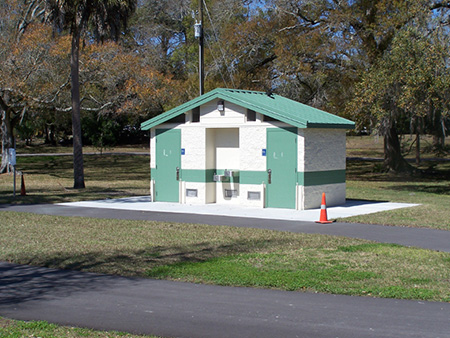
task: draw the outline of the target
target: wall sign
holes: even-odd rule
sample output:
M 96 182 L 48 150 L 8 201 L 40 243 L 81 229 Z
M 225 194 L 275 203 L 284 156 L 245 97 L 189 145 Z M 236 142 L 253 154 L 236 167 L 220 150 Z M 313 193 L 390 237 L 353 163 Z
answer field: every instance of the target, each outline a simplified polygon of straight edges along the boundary
M 181 155 L 185 155 L 185 148 L 181 148 Z
M 262 156 L 266 156 L 266 149 L 262 149 Z
M 10 148 L 8 149 L 9 159 L 9 164 L 13 166 L 17 165 L 16 164 L 16 150 L 14 148 Z

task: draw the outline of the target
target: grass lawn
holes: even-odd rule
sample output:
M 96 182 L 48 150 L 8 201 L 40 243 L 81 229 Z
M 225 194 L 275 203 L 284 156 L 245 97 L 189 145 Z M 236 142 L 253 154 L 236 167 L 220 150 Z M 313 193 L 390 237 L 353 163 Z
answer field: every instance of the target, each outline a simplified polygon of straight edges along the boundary
M 450 177 L 441 176 L 420 178 L 410 177 L 404 177 L 379 172 L 379 163 L 366 161 L 348 161 L 347 166 L 347 199 L 382 201 L 420 204 L 420 206 L 389 211 L 341 219 L 341 221 L 363 223 L 415 227 L 425 227 L 446 230 L 450 230 L 450 211 L 448 207 L 450 203 Z M 436 164 L 439 169 L 450 173 L 450 162 Z
M 73 190 L 73 169 L 72 156 L 17 157 L 17 170 L 23 171 L 27 196 L 20 196 L 21 186 L 21 177 L 17 174 L 16 193 L 16 198 L 13 198 L 13 174 L 0 174 L 0 204 L 11 203 L 54 203 L 85 200 L 92 200 L 130 196 L 137 196 L 148 195 L 150 178 L 149 161 L 149 156 L 123 155 L 90 155 L 84 157 L 84 166 L 86 189 L 80 190 Z
M 172 223 L 71 218 L 6 212 L 1 212 L 0 260 L 18 263 L 94 272 L 214 284 L 380 297 L 428 300 L 450 302 L 450 254 L 354 239 L 328 236 L 285 233 L 265 230 Z M 148 195 L 149 175 L 148 156 L 99 155 L 85 156 L 86 189 L 82 191 L 71 189 L 73 182 L 71 156 L 48 156 L 42 157 L 17 157 L 17 168 L 25 173 L 27 196 L 20 196 L 20 177 L 18 176 L 18 196 L 12 197 L 12 174 L 0 174 L 0 203 L 50 203 L 144 195 Z M 449 162 L 424 162 L 424 169 L 431 165 L 445 175 L 419 179 L 389 175 L 380 171 L 379 162 L 361 161 L 349 161 L 347 165 L 347 197 L 353 199 L 417 203 L 422 206 L 350 218 L 344 221 L 407 226 L 429 227 L 450 230 L 450 206 Z M 0 318 L 0 337 L 138 337 L 133 335 L 63 327 L 43 322 L 23 322 Z M 354 137 L 348 139 L 348 156 L 367 157 L 380 157 L 382 153 L 382 142 L 370 137 Z M 71 153 L 71 148 L 30 147 L 17 153 Z M 120 152 L 129 151 L 147 151 L 146 147 L 111 150 Z
M 146 277 L 222 285 L 268 288 L 296 291 L 313 291 L 339 294 L 441 301 L 450 301 L 450 253 L 445 253 L 333 236 L 298 234 L 257 229 L 145 221 L 110 220 L 73 217 L 62 217 L 21 213 L 1 212 L 0 260 L 31 265 L 131 276 Z
M 87 329 L 55 325 L 44 321 L 32 321 L 28 322 L 22 321 L 12 320 L 0 317 L 0 337 L 5 338 L 14 338 L 25 337 L 36 338 L 40 337 L 45 338 L 53 337 L 62 338 L 79 338 L 83 337 L 98 338 L 145 338 L 156 337 L 154 336 L 149 336 L 135 335 L 112 331 L 106 332 Z
M 418 169 L 431 171 L 433 173 L 419 177 L 396 175 L 382 172 L 380 161 L 363 161 L 359 160 L 347 161 L 347 199 L 382 201 L 422 204 L 413 208 L 407 208 L 384 212 L 341 219 L 341 221 L 414 227 L 425 227 L 450 230 L 450 211 L 448 207 L 450 203 L 450 165 L 449 156 L 442 158 L 447 161 L 431 161 L 436 156 L 426 152 L 422 156 L 423 160 Z M 347 156 L 378 158 L 383 158 L 383 140 L 376 137 L 365 136 L 361 137 L 347 137 Z M 425 148 L 431 145 L 431 139 L 424 138 L 422 144 Z M 410 141 L 408 135 L 404 140 L 405 147 L 409 148 Z M 409 160 L 414 158 L 414 151 L 406 156 Z M 450 144 L 450 138 L 447 138 L 447 144 Z

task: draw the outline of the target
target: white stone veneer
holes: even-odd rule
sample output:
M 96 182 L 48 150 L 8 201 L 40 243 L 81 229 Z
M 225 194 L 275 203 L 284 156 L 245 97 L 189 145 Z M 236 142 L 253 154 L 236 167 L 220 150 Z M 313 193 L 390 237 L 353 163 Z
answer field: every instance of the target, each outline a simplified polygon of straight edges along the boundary
M 258 185 L 248 184 L 241 184 L 240 187 L 240 196 L 242 205 L 244 205 L 250 207 L 264 208 L 264 201 L 265 197 L 264 192 L 264 185 L 262 184 Z M 248 197 L 248 192 L 259 192 L 260 194 L 260 200 L 249 200 Z
M 266 157 L 262 155 L 262 150 L 266 148 L 267 138 L 266 126 L 254 125 L 252 126 L 245 126 L 241 127 L 239 135 L 241 147 L 240 148 L 240 170 L 251 171 L 266 171 Z
M 206 141 L 206 128 L 199 126 L 192 126 L 190 125 L 185 127 L 181 128 L 181 148 L 185 148 L 185 155 L 181 155 L 181 169 L 206 169 L 206 151 L 205 147 Z
M 242 125 L 245 121 L 246 109 L 242 107 L 229 102 L 225 101 L 225 111 L 221 112 L 217 109 L 217 102 L 220 100 L 214 100 L 200 107 L 200 123 L 204 125 L 215 124 L 233 124 Z
M 314 171 L 340 170 L 346 168 L 346 143 L 345 130 L 335 129 L 299 129 L 300 140 L 304 145 L 304 157 L 302 162 L 300 156 L 298 165 L 299 171 L 309 172 Z
M 298 187 L 302 190 L 303 196 L 303 208 L 298 208 L 301 210 L 306 209 L 319 208 L 321 205 L 322 195 L 325 191 L 326 197 L 326 206 L 332 206 L 341 205 L 345 204 L 345 197 L 346 183 L 341 183 L 339 184 L 320 185 L 312 186 L 302 186 Z
M 206 204 L 207 202 L 207 196 L 206 185 L 205 183 L 193 182 L 183 182 L 182 185 L 182 195 L 183 199 L 179 202 L 187 204 L 199 205 Z M 197 197 L 187 197 L 186 194 L 186 190 L 189 189 L 196 189 L 197 191 Z

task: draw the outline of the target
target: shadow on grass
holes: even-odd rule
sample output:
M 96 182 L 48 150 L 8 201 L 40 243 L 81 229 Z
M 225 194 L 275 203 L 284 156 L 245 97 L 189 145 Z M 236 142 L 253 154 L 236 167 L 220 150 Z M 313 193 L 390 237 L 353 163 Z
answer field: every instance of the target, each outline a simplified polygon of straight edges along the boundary
M 449 195 L 450 197 L 450 186 L 448 185 L 402 185 L 400 186 L 393 186 L 389 187 L 389 190 L 403 191 L 412 192 L 420 192 L 433 194 L 444 195 Z
M 166 247 L 153 247 L 143 250 L 120 250 L 109 252 L 92 252 L 81 254 L 62 252 L 37 256 L 24 253 L 14 259 L 15 261 L 25 265 L 19 265 L 0 262 L 0 304 L 14 304 L 43 298 L 49 295 L 59 296 L 65 295 L 86 289 L 92 290 L 109 284 L 113 285 L 118 281 L 110 275 L 116 275 L 132 277 L 145 277 L 147 271 L 153 268 L 165 265 L 199 262 L 205 262 L 211 259 L 237 254 L 254 252 L 267 246 L 287 244 L 288 240 L 281 239 L 252 241 L 248 240 L 240 240 L 230 243 L 216 246 L 212 243 L 199 243 L 194 245 Z M 96 275 L 91 272 L 109 275 Z M 90 272 L 86 274 L 75 271 Z M 37 268 L 37 266 L 46 268 Z
M 380 182 L 429 182 L 446 180 L 450 180 L 450 171 L 448 162 L 441 163 L 441 167 L 436 167 L 435 165 L 417 168 L 419 170 L 416 174 L 398 173 L 392 173 L 384 171 L 383 163 L 372 161 L 347 161 L 346 172 L 346 176 L 348 180 Z

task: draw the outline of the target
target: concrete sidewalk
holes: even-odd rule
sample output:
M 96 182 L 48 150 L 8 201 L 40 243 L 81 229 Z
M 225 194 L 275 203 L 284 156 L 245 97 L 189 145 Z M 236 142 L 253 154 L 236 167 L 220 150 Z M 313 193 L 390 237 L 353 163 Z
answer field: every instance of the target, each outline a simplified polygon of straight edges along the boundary
M 233 206 L 216 204 L 199 205 L 159 202 L 152 202 L 149 196 L 127 198 L 63 203 L 57 205 L 79 207 L 100 208 L 124 210 L 163 212 L 190 214 L 223 216 L 267 219 L 301 221 L 315 221 L 319 219 L 320 213 L 320 209 L 303 210 L 268 208 L 261 209 L 257 208 L 242 207 L 238 205 Z M 360 215 L 416 206 L 419 204 L 396 203 L 348 200 L 344 206 L 328 207 L 327 212 L 329 219 L 343 218 Z

